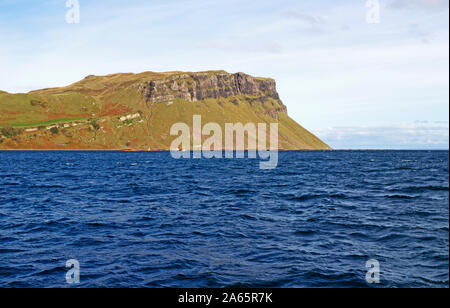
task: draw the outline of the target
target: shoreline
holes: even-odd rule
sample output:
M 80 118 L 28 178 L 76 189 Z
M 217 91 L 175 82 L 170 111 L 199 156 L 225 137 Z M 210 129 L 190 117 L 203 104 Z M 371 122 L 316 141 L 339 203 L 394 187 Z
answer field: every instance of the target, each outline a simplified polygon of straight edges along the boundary
M 0 149 L 0 152 L 171 152 L 171 150 L 145 150 L 123 149 Z M 450 149 L 311 149 L 298 149 L 290 150 L 278 149 L 277 152 L 333 152 L 356 151 L 446 151 L 450 151 Z M 223 153 L 227 150 L 222 150 Z M 245 152 L 249 152 L 246 149 Z M 190 151 L 191 153 L 196 151 Z M 237 150 L 232 150 L 235 152 Z
M 13 149 L 9 148 L 0 148 L 0 151 L 109 151 L 132 152 L 171 152 L 171 149 L 158 149 L 152 150 L 150 147 L 147 149 L 120 148 L 110 148 L 112 149 L 98 148 L 99 149 L 93 148 L 86 149 L 80 148 L 53 148 L 55 149 L 49 148 L 45 149 L 27 148 L 20 149 L 14 148 Z M 279 149 L 281 148 L 275 150 L 279 152 L 296 151 L 335 151 L 331 148 L 315 149 Z M 254 151 L 258 152 L 258 149 L 247 149 L 243 150 L 246 152 L 250 151 Z M 203 150 L 194 150 L 192 149 L 186 152 L 197 152 Z M 223 148 L 218 151 L 226 152 L 228 149 Z M 232 149 L 236 152 L 238 150 Z M 266 151 L 269 149 L 265 150 Z

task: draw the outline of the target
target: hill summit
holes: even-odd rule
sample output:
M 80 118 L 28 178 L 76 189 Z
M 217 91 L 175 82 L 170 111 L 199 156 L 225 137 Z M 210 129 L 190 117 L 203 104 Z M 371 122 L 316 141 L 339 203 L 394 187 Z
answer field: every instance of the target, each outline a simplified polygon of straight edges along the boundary
M 0 91 L 0 149 L 95 149 L 170 150 L 170 146 L 175 137 L 170 135 L 170 129 L 173 124 L 181 122 L 188 124 L 192 130 L 193 116 L 199 114 L 204 122 L 214 122 L 224 127 L 225 123 L 279 123 L 279 150 L 316 150 L 331 149 L 326 144 L 298 124 L 288 116 L 286 107 L 281 101 L 276 89 L 276 83 L 274 79 L 254 77 L 243 73 L 230 74 L 224 71 L 193 72 L 175 72 L 159 73 L 147 72 L 139 74 L 116 74 L 104 76 L 89 76 L 80 81 L 66 87 L 45 89 L 30 92 L 26 94 L 11 94 Z

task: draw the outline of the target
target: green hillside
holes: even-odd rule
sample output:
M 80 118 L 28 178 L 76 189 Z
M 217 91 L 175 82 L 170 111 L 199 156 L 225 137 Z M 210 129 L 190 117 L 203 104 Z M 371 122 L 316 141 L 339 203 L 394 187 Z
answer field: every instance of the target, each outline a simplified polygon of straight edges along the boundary
M 116 74 L 105 76 L 90 76 L 68 87 L 38 90 L 25 94 L 11 94 L 0 91 L 0 149 L 104 149 L 169 150 L 175 136 L 170 136 L 170 129 L 173 124 L 182 122 L 192 126 L 193 115 L 201 115 L 203 124 L 214 121 L 224 127 L 225 123 L 279 123 L 279 148 L 285 150 L 307 150 L 330 149 L 327 145 L 302 127 L 288 116 L 286 108 L 279 98 L 274 80 L 267 78 L 256 78 L 242 73 L 228 74 L 222 70 L 197 73 L 171 72 L 167 73 Z

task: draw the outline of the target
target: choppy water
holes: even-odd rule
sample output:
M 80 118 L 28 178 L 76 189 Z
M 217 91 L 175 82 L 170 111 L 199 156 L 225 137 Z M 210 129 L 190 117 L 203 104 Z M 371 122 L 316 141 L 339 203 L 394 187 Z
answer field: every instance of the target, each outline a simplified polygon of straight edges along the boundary
M 274 170 L 258 170 L 259 160 L 173 160 L 168 153 L 88 152 L 0 152 L 0 287 L 67 287 L 65 261 L 75 258 L 81 263 L 81 287 L 367 287 L 365 261 L 376 258 L 381 265 L 381 287 L 449 287 L 449 168 L 448 151 L 338 151 L 334 152 L 281 152 L 279 166 Z

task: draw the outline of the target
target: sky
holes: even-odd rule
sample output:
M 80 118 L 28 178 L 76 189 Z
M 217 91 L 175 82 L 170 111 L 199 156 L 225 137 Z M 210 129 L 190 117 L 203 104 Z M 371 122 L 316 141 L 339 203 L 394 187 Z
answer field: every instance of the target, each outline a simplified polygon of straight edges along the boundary
M 67 23 L 66 0 L 0 0 L 0 90 L 17 93 L 43 88 L 68 85 L 90 75 L 101 75 L 121 72 L 166 71 L 180 70 L 184 71 L 225 70 L 231 73 L 240 72 L 276 79 L 278 91 L 292 118 L 336 149 L 449 149 L 449 0 L 170 0 L 79 0 L 79 23 Z M 376 15 L 376 3 L 380 9 Z

